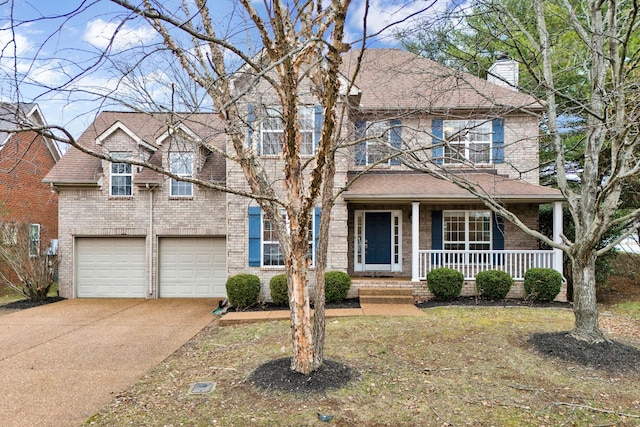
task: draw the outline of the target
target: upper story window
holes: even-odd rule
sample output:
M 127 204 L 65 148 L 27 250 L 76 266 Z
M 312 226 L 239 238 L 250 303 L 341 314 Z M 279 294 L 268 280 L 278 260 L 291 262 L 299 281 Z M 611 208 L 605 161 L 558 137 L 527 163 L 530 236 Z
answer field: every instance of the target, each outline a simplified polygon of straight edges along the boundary
M 377 121 L 369 123 L 364 120 L 356 121 L 356 139 L 360 140 L 356 146 L 355 156 L 357 165 L 372 165 L 377 164 L 381 165 L 400 164 L 399 160 L 395 157 L 391 157 L 394 151 L 400 149 L 402 141 L 401 132 L 401 121 L 396 119 L 390 120 Z
M 491 234 L 491 213 L 488 211 L 443 211 L 443 249 L 448 250 L 490 250 L 492 241 Z
M 248 139 L 250 143 L 257 143 L 258 152 L 262 155 L 267 156 L 277 156 L 282 152 L 284 140 L 284 123 L 282 119 L 282 108 L 278 106 L 267 107 L 262 110 L 262 117 L 259 127 L 256 131 L 258 135 L 257 141 L 253 140 L 254 132 L 252 125 L 256 118 L 255 106 L 250 105 L 248 119 L 249 124 L 248 133 Z M 298 108 L 299 124 L 299 129 L 298 136 L 300 147 L 300 154 L 304 156 L 310 156 L 314 154 L 318 141 L 319 141 L 323 118 L 322 110 L 322 106 L 302 106 Z
M 457 164 L 468 162 L 474 164 L 504 163 L 504 119 L 498 118 L 491 120 L 449 120 L 433 119 L 432 124 L 433 145 L 432 154 L 435 164 Z
M 119 197 L 122 196 L 132 196 L 132 165 L 127 163 L 112 162 L 111 165 L 110 190 L 110 195 Z M 110 153 L 113 160 L 125 160 L 131 156 L 127 153 Z
M 193 177 L 193 165 L 194 161 L 192 152 L 173 152 L 169 154 L 170 172 L 181 177 Z M 193 197 L 193 192 L 192 183 L 178 180 L 171 177 L 170 190 L 170 197 Z
M 488 164 L 491 160 L 492 132 L 491 122 L 472 120 L 447 120 L 443 122 L 444 138 L 448 143 L 445 147 L 445 163 L 458 163 L 467 161 L 476 164 Z

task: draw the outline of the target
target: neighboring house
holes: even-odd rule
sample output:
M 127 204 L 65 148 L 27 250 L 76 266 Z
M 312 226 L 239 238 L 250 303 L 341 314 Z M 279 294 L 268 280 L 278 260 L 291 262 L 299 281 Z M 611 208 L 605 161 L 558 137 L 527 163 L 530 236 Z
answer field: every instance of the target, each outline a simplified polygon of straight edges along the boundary
M 429 296 L 424 280 L 429 269 L 446 265 L 463 271 L 467 284 L 462 292 L 473 295 L 475 272 L 489 268 L 504 268 L 519 282 L 510 295 L 522 296 L 522 275 L 530 266 L 547 266 L 562 271 L 560 251 L 539 251 L 539 242 L 494 214 L 466 190 L 427 174 L 412 171 L 393 158 L 386 161 L 390 147 L 423 149 L 419 155 L 443 166 L 450 173 L 462 174 L 513 211 L 526 225 L 537 229 L 539 204 L 553 203 L 555 219 L 561 218 L 561 192 L 538 185 L 538 119 L 545 108 L 535 99 L 508 85 L 517 82 L 513 64 L 496 64 L 494 83 L 453 71 L 431 61 L 400 50 L 374 49 L 366 51 L 361 71 L 343 100 L 349 105 L 348 120 L 342 130 L 342 140 L 355 142 L 338 152 L 335 183 L 352 184 L 337 200 L 331 216 L 328 270 L 344 270 L 355 278 L 354 293 L 359 286 L 411 286 L 415 295 Z M 274 232 L 255 201 L 234 194 L 205 189 L 164 177 L 141 168 L 97 159 L 72 149 L 44 179 L 58 189 L 60 196 L 60 292 L 65 297 L 113 296 L 126 297 L 224 297 L 226 277 L 239 273 L 254 273 L 262 279 L 262 298 L 269 299 L 269 279 L 285 269 Z M 243 173 L 233 162 L 225 162 L 215 149 L 232 149 L 216 114 L 177 115 L 104 112 L 80 138 L 79 143 L 115 156 L 136 156 L 171 168 L 174 173 L 224 183 L 234 189 L 248 189 Z M 274 175 L 274 187 L 279 191 L 281 121 L 276 99 L 263 85 L 247 88 L 248 72 L 234 82 L 238 90 L 246 90 L 247 139 Z M 323 109 L 314 105 L 310 90 L 301 112 L 303 149 L 312 154 L 319 137 Z M 345 93 L 359 50 L 344 54 L 341 85 Z M 311 266 L 315 264 L 317 226 L 321 213 L 319 207 L 314 212 L 309 240 Z M 168 124 L 179 121 L 187 139 L 167 132 Z M 207 138 L 208 148 L 192 149 L 187 142 Z M 376 167 L 351 183 L 356 175 L 376 162 Z M 503 79 L 499 74 L 503 68 L 511 73 Z M 557 240 L 561 231 L 558 226 L 553 233 Z M 449 141 L 447 148 L 441 145 L 443 137 Z
M 49 185 L 42 182 L 44 177 L 60 158 L 61 154 L 57 144 L 34 131 L 26 130 L 31 127 L 38 128 L 47 125 L 37 104 L 20 104 L 0 103 L 0 219 L 2 244 L 15 244 L 20 230 L 29 233 L 29 250 L 31 254 L 41 254 L 47 251 L 56 252 L 58 233 L 58 195 Z M 3 271 L 10 277 L 16 277 L 3 265 Z

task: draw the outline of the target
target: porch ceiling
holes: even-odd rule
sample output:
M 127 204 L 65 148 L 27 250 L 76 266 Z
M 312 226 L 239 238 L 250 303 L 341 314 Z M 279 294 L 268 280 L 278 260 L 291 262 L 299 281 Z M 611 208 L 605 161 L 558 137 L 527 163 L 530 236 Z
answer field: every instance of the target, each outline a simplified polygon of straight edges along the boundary
M 413 201 L 433 203 L 449 202 L 462 202 L 477 201 L 478 198 L 465 189 L 448 181 L 424 173 L 388 172 L 380 172 L 376 171 L 365 174 L 354 181 L 349 190 L 343 193 L 344 199 L 350 201 L 391 202 L 404 202 Z M 529 202 L 546 203 L 565 200 L 559 190 L 532 184 L 498 175 L 489 173 L 463 173 L 454 175 L 464 179 L 471 185 L 490 196 L 504 202 L 525 203 Z

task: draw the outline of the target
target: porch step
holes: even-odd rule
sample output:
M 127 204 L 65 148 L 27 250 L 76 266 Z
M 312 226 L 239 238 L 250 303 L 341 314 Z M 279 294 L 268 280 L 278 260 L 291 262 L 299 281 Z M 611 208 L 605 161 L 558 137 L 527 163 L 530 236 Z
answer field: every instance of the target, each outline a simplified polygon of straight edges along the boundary
M 412 293 L 412 289 L 408 288 L 388 288 L 359 288 L 359 298 L 360 304 L 409 304 L 413 305 L 415 301 Z

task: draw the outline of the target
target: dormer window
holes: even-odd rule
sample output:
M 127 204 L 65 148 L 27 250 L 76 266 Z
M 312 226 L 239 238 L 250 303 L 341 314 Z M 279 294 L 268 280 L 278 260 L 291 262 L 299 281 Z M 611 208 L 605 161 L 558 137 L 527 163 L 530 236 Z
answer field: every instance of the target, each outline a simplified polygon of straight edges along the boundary
M 181 177 L 193 177 L 193 164 L 194 162 L 193 153 L 189 152 L 173 152 L 169 154 L 170 169 L 171 173 Z M 171 178 L 170 191 L 170 197 L 193 197 L 193 192 L 192 183 L 183 181 L 177 179 Z
M 125 160 L 131 156 L 127 153 L 111 153 L 111 158 L 116 161 L 112 161 L 111 165 L 110 188 L 110 195 L 114 197 L 123 197 L 132 196 L 132 165 L 127 163 L 117 162 L 119 160 Z

